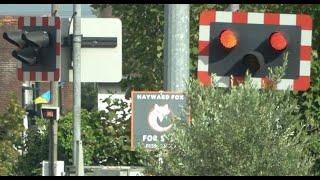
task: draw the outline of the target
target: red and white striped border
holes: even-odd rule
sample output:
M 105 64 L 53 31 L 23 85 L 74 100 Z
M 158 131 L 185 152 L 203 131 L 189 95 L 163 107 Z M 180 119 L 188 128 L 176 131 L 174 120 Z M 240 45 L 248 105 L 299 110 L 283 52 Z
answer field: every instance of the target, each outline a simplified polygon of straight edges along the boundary
M 19 80 L 22 81 L 44 81 L 42 82 L 51 81 L 59 81 L 61 72 L 60 70 L 61 64 L 61 24 L 60 17 L 41 17 L 29 16 L 25 16 L 23 17 L 19 17 L 18 20 L 18 29 L 22 29 L 22 27 L 27 26 L 51 26 L 56 27 L 56 67 L 55 71 L 47 72 L 27 71 L 23 71 L 22 68 L 22 63 L 20 62 L 18 63 L 17 74 Z
M 213 22 L 238 23 L 247 24 L 259 24 L 282 25 L 300 26 L 301 28 L 300 64 L 300 75 L 298 79 L 282 79 L 277 86 L 277 90 L 286 90 L 286 89 L 298 91 L 304 91 L 308 89 L 310 85 L 311 56 L 312 28 L 312 19 L 310 15 L 296 14 L 263 13 L 241 12 L 215 11 L 211 10 L 211 11 L 206 10 L 201 12 L 199 22 L 199 38 L 198 47 L 199 51 L 198 62 L 198 70 L 197 75 L 199 80 L 205 85 L 211 85 L 211 76 L 209 72 L 209 52 L 210 30 L 210 24 Z M 231 81 L 231 77 L 221 76 L 217 76 L 213 81 L 217 87 L 228 87 L 242 83 L 245 77 L 236 77 Z M 265 88 L 269 82 L 267 78 L 253 78 L 253 83 L 259 88 Z

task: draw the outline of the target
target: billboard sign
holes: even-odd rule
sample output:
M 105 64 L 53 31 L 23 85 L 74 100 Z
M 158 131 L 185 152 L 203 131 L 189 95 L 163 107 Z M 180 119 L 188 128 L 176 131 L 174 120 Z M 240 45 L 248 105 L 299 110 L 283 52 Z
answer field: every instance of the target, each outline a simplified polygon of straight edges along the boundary
M 131 149 L 134 150 L 139 144 L 143 147 L 148 149 L 152 149 L 157 148 L 158 145 L 164 145 L 164 137 L 165 133 L 170 132 L 173 126 L 173 122 L 171 121 L 173 117 L 179 117 L 183 121 L 188 122 L 188 116 L 185 112 L 185 107 L 187 102 L 186 97 L 183 93 L 172 92 L 158 91 L 133 91 L 131 96 L 132 100 L 131 109 L 132 109 L 131 124 Z

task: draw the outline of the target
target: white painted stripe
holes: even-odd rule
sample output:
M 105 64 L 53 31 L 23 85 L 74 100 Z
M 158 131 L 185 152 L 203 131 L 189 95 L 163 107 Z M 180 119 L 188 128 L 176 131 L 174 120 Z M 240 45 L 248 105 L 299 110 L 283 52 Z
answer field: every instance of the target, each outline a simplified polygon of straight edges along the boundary
M 43 26 L 42 21 L 42 17 L 37 16 L 36 19 L 36 26 Z
M 54 72 L 48 72 L 48 81 L 54 81 Z
M 61 32 L 62 31 L 58 30 L 56 32 L 56 41 L 57 43 L 61 42 Z
M 207 56 L 198 56 L 198 71 L 203 71 L 208 72 L 209 68 L 208 64 L 209 60 L 209 57 Z
M 296 26 L 296 20 L 297 22 L 296 17 L 296 15 L 294 14 L 280 14 L 280 22 L 279 20 L 280 25 L 291 25 Z
M 216 17 L 216 22 L 222 22 L 231 23 L 232 21 L 232 12 L 230 11 L 231 12 L 225 11 L 216 11 L 216 15 L 215 19 Z
M 279 83 L 277 85 L 277 89 L 280 90 L 289 90 L 287 89 L 292 90 L 293 88 L 293 84 L 294 80 L 290 79 L 281 79 Z
M 310 73 L 311 65 L 310 61 L 300 61 L 300 76 L 310 76 Z
M 56 68 L 60 69 L 61 60 L 61 56 L 60 55 L 58 56 L 57 54 L 56 59 Z
M 312 30 L 302 30 L 301 33 L 301 45 L 304 46 L 311 46 L 312 42 Z
M 230 77 L 222 76 L 214 76 L 214 86 L 219 87 L 230 87 Z
M 30 18 L 32 17 L 26 16 L 24 18 L 24 26 L 30 26 Z
M 208 25 L 200 25 L 199 28 L 199 41 L 209 41 L 210 39 L 210 26 Z
M 248 24 L 264 24 L 264 13 L 253 13 L 249 12 L 248 15 Z
M 42 81 L 42 72 L 36 72 L 36 75 L 35 80 L 38 81 Z
M 48 17 L 48 26 L 55 26 L 55 17 Z
M 259 89 L 263 88 L 262 87 L 262 79 L 260 78 L 251 78 L 253 87 Z
M 23 75 L 23 80 L 26 81 L 30 81 L 30 72 L 25 72 L 24 70 Z

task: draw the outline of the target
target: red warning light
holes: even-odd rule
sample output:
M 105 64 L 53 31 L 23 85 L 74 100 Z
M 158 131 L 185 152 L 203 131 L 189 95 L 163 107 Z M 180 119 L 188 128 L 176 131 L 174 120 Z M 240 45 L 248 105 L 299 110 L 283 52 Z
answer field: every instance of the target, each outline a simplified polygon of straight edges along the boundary
M 235 47 L 237 45 L 238 41 L 238 40 L 234 32 L 230 30 L 224 30 L 220 35 L 220 42 L 223 46 L 224 47 L 229 49 Z
M 45 107 L 41 107 L 41 117 L 45 119 L 52 120 L 59 120 L 60 116 L 59 115 L 60 111 L 59 113 L 60 110 L 59 107 L 47 106 L 43 106 Z
M 281 51 L 287 48 L 288 42 L 287 44 L 287 40 L 284 35 L 280 32 L 276 32 L 272 33 L 269 40 L 272 47 L 276 50 Z
M 46 117 L 49 118 L 53 118 L 54 116 L 54 112 L 51 110 L 47 110 L 46 113 Z

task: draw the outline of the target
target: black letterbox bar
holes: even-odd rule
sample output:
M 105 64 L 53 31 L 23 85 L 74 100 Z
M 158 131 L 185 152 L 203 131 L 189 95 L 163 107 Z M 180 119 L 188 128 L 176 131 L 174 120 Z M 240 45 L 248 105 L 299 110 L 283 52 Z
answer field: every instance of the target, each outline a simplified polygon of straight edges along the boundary
M 82 37 L 82 40 L 81 47 L 86 48 L 113 48 L 117 46 L 117 38 L 115 37 Z

